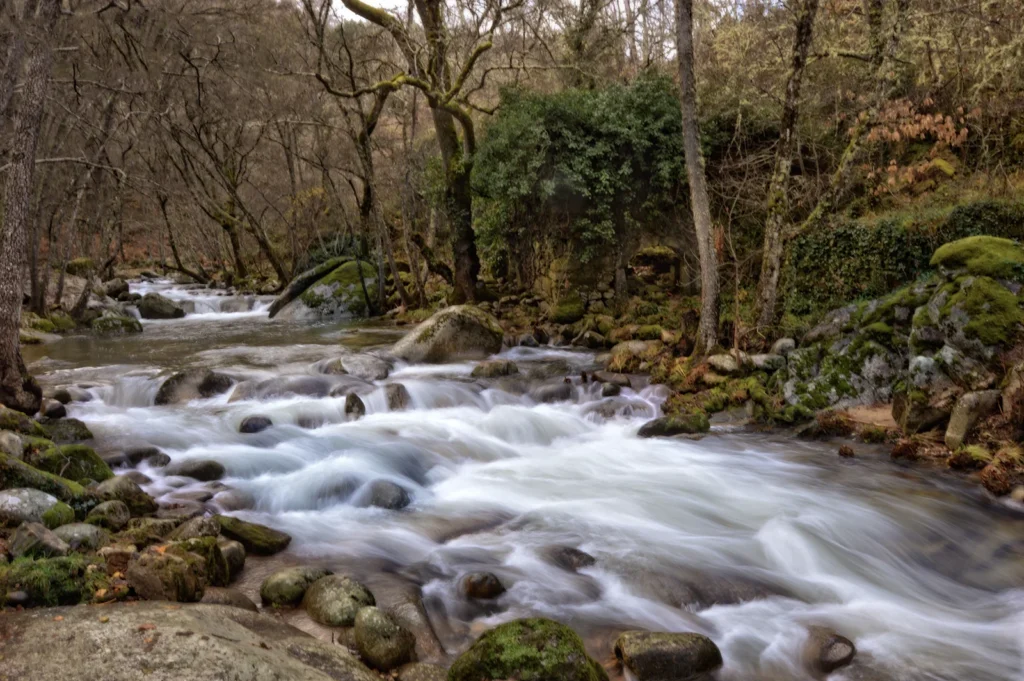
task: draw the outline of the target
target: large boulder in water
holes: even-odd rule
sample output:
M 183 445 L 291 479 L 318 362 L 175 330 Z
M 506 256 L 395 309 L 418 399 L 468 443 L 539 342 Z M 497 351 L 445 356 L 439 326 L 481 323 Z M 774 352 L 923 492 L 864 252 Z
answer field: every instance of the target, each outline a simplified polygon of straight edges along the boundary
M 368 263 L 351 260 L 337 267 L 313 283 L 300 294 L 282 307 L 276 314 L 277 318 L 291 320 L 336 319 L 364 316 L 369 312 L 366 296 L 375 289 L 377 273 L 375 268 Z
M 327 626 L 352 626 L 360 609 L 376 604 L 373 594 L 364 586 L 344 575 L 328 575 L 314 582 L 306 591 L 302 603 L 307 613 L 314 621 Z
M 137 306 L 141 317 L 145 319 L 175 319 L 185 317 L 185 312 L 178 304 L 166 297 L 156 293 L 147 293 L 138 301 Z
M 233 402 L 244 400 L 266 400 L 293 395 L 299 395 L 320 398 L 328 396 L 333 388 L 347 377 L 337 377 L 336 381 L 324 376 L 312 376 L 302 375 L 276 377 L 259 381 L 252 380 L 239 383 L 232 392 L 228 401 Z M 358 380 L 360 385 L 365 383 Z
M 159 389 L 155 398 L 155 405 L 181 404 L 196 399 L 212 397 L 226 392 L 235 382 L 231 377 L 221 373 L 205 369 L 190 369 L 174 374 L 166 379 Z
M 450 668 L 448 679 L 452 681 L 495 681 L 503 679 L 516 679 L 520 681 L 607 681 L 607 674 L 600 664 L 588 656 L 581 638 L 565 625 L 543 618 L 517 620 L 500 625 L 483 634 Z
M 423 362 L 440 363 L 466 359 L 481 359 L 498 352 L 502 349 L 503 331 L 495 318 L 479 308 L 471 305 L 446 307 L 422 323 L 395 344 L 392 351 L 394 355 L 409 362 Z
M 310 681 L 381 681 L 379 677 L 363 665 L 345 647 L 318 640 L 274 618 L 227 605 L 179 604 L 170 609 L 167 603 L 138 603 L 105 605 L 101 613 L 92 608 L 39 609 L 4 615 L 5 649 L 0 667 L 8 678 L 56 681 L 80 681 L 87 679 L 110 681 L 136 681 L 143 678 L 153 681 L 222 681 L 226 679 Z M 54 655 L 54 641 L 60 641 L 60 655 Z
M 670 633 L 631 631 L 623 633 L 615 643 L 615 655 L 636 681 L 685 681 L 709 678 L 711 673 L 722 665 L 723 661 L 719 648 L 708 637 L 695 633 Z

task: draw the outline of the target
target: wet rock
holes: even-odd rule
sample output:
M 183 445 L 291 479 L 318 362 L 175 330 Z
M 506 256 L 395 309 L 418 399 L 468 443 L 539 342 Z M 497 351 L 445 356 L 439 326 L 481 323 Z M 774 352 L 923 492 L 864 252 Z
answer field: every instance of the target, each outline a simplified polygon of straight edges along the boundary
M 271 427 L 273 424 L 272 420 L 268 417 L 260 415 L 254 415 L 243 419 L 239 427 L 239 432 L 245 434 L 252 434 L 259 433 Z
M 164 381 L 157 393 L 155 400 L 156 405 L 182 404 L 197 399 L 209 398 L 227 392 L 235 382 L 230 376 L 206 369 L 190 369 L 175 374 Z
M 93 435 L 84 422 L 73 418 L 52 419 L 44 416 L 39 419 L 38 423 L 44 432 L 46 437 L 56 443 L 72 443 L 92 439 Z
M 314 621 L 327 626 L 353 626 L 356 615 L 361 608 L 376 605 L 373 594 L 361 584 L 344 575 L 330 575 L 321 578 L 308 587 L 303 598 L 303 606 L 307 613 Z
M 294 606 L 300 603 L 311 585 L 319 580 L 332 574 L 330 570 L 318 567 L 297 566 L 281 569 L 268 576 L 262 583 L 260 589 L 261 600 L 265 605 L 274 606 Z
M 116 532 L 119 531 L 127 525 L 131 517 L 130 508 L 121 500 L 109 500 L 101 503 L 91 510 L 84 522 Z
M 204 489 L 200 490 L 176 491 L 167 498 L 175 502 L 186 503 L 195 502 L 201 504 L 211 500 L 215 494 L 211 490 Z
M 786 360 L 781 354 L 755 354 L 750 356 L 749 360 L 753 368 L 758 371 L 763 371 L 771 373 L 779 370 L 785 368 L 786 364 Z
M 259 381 L 244 381 L 236 385 L 229 398 L 229 403 L 244 400 L 267 400 L 292 395 L 296 395 L 321 398 L 329 395 L 334 384 L 331 380 L 324 376 L 282 376 Z
M 120 278 L 115 278 L 103 283 L 103 290 L 105 295 L 116 300 L 123 294 L 129 293 L 129 284 Z
M 350 393 L 345 397 L 344 410 L 345 415 L 353 420 L 357 420 L 366 414 L 366 408 L 362 399 L 357 395 L 353 393 Z
M 526 333 L 519 336 L 517 340 L 517 345 L 525 347 L 538 347 L 539 345 L 537 338 L 531 333 Z
M 375 480 L 369 486 L 367 493 L 367 505 L 390 510 L 399 510 L 408 506 L 411 502 L 410 496 L 404 488 L 390 480 Z
M 221 605 L 239 608 L 253 612 L 258 612 L 258 608 L 256 604 L 241 592 L 236 589 L 224 587 L 211 587 L 206 588 L 200 602 L 204 604 Z
M 54 534 L 67 544 L 72 551 L 79 551 L 86 552 L 95 551 L 105 544 L 109 536 L 107 532 L 101 528 L 87 523 L 71 523 L 59 527 L 54 530 Z
M 65 405 L 74 402 L 87 402 L 92 399 L 92 395 L 86 390 L 77 386 L 68 386 L 55 390 L 53 394 L 53 398 Z
M 409 333 L 395 345 L 392 351 L 395 356 L 412 363 L 440 363 L 468 359 L 480 359 L 499 352 L 502 348 L 503 332 L 495 317 L 471 305 L 450 306 L 436 313 Z
M 183 540 L 205 537 L 216 537 L 221 532 L 220 524 L 215 518 L 211 517 L 199 516 L 186 521 L 173 530 L 168 536 L 169 539 L 178 541 Z
M 237 489 L 230 489 L 218 493 L 213 497 L 212 502 L 218 506 L 221 510 L 226 511 L 248 510 L 255 507 L 255 499 L 250 493 Z
M 124 459 L 131 465 L 137 465 L 144 461 L 150 465 L 156 467 L 164 466 L 170 462 L 170 457 L 155 447 L 138 447 L 129 449 L 124 452 Z
M 697 633 L 671 633 L 631 631 L 621 635 L 616 642 L 614 650 L 616 657 L 637 681 L 688 681 L 707 678 L 723 664 L 721 652 L 710 638 Z
M 697 434 L 707 432 L 710 428 L 710 422 L 706 414 L 702 412 L 662 417 L 649 421 L 642 426 L 638 432 L 638 436 L 642 438 L 657 437 L 667 437 L 684 434 Z
M 364 607 L 357 612 L 354 623 L 354 631 L 356 648 L 360 656 L 369 666 L 382 672 L 388 672 L 410 661 L 414 656 L 416 640 L 414 635 L 398 623 L 394 617 L 375 607 Z
M 415 662 L 404 665 L 397 670 L 397 681 L 447 681 L 447 669 L 437 665 L 425 663 Z
M 43 416 L 52 419 L 60 419 L 67 416 L 67 410 L 64 404 L 56 400 L 51 399 L 47 400 L 44 400 L 40 411 Z
M 397 383 L 392 383 L 385 386 L 385 397 L 389 410 L 394 411 L 399 411 L 407 409 L 411 402 L 411 397 L 407 389 L 403 384 Z
M 365 353 L 346 355 L 346 356 L 332 360 L 323 366 L 323 372 L 329 374 L 348 374 L 367 381 L 376 381 L 386 379 L 390 373 L 391 363 L 383 358 Z
M 10 431 L 0 431 L 0 451 L 12 458 L 20 460 L 23 458 L 23 445 L 22 440 L 17 434 Z
M 808 637 L 804 645 L 802 654 L 805 667 L 814 675 L 827 675 L 851 662 L 856 654 L 856 649 L 852 641 L 827 628 L 818 626 L 808 627 Z
M 28 488 L 16 488 L 0 491 L 0 525 L 4 524 L 14 526 L 24 523 L 42 523 L 46 514 L 57 507 L 60 502 L 57 498 L 40 490 Z
M 116 476 L 99 484 L 96 488 L 97 495 L 106 500 L 119 499 L 127 505 L 132 515 L 143 515 L 157 511 L 158 506 L 152 497 L 147 494 L 132 480 L 124 476 Z
M 164 473 L 169 476 L 182 476 L 205 482 L 218 480 L 225 475 L 224 465 L 214 460 L 200 459 L 187 459 L 173 462 L 165 466 Z
M 466 597 L 471 599 L 488 600 L 495 599 L 505 593 L 506 589 L 499 579 L 493 573 L 485 572 L 469 573 L 463 577 L 460 583 L 461 590 Z
M 619 395 L 621 392 L 621 387 L 616 384 L 607 382 L 602 384 L 601 389 L 601 393 L 602 397 L 613 397 Z
M 593 372 L 592 376 L 595 381 L 603 383 L 609 383 L 623 388 L 627 388 L 631 387 L 631 381 L 628 375 L 621 373 L 599 370 Z
M 995 411 L 998 407 L 1001 394 L 999 390 L 986 390 L 966 393 L 959 398 L 953 408 L 944 438 L 946 446 L 951 450 L 956 450 L 963 444 L 966 437 L 979 421 Z
M 770 353 L 773 354 L 785 357 L 797 347 L 794 339 L 790 338 L 779 338 L 771 347 Z
M 146 294 L 137 302 L 137 306 L 140 316 L 145 319 L 175 319 L 184 317 L 185 313 L 183 309 L 173 301 L 159 294 L 150 292 Z
M 4 618 L 5 632 L 10 634 L 4 652 L 4 673 L 12 679 L 36 679 L 50 681 L 138 681 L 147 677 L 156 681 L 184 680 L 193 681 L 329 681 L 380 681 L 379 677 L 364 666 L 342 646 L 318 640 L 269 616 L 225 605 L 183 604 L 172 609 L 159 602 L 106 605 L 99 614 L 93 607 L 28 611 Z M 54 641 L 60 641 L 60 655 L 54 655 Z
M 222 587 L 227 586 L 230 580 L 230 572 L 228 564 L 215 537 L 207 536 L 172 542 L 160 548 L 166 552 L 180 556 L 188 561 L 198 555 L 203 561 L 205 585 Z
M 64 556 L 69 552 L 70 546 L 52 531 L 40 523 L 22 523 L 10 538 L 9 547 L 10 554 L 15 558 L 23 557 L 28 558 L 50 558 Z
M 572 384 L 564 381 L 559 383 L 540 386 L 533 389 L 529 392 L 529 396 L 537 402 L 544 403 L 551 403 L 563 401 L 567 401 L 573 399 L 574 391 Z
M 93 317 L 89 322 L 89 326 L 95 333 L 105 336 L 118 335 L 134 333 L 141 333 L 143 330 L 141 323 L 134 317 L 126 314 L 108 313 L 104 313 L 97 317 Z
M 838 456 L 845 458 L 852 458 L 856 455 L 852 447 L 848 445 L 841 445 L 838 449 Z
M 152 478 L 137 470 L 129 470 L 124 473 L 123 476 L 140 486 L 152 483 Z
M 28 456 L 28 463 L 40 470 L 74 480 L 91 479 L 97 481 L 103 481 L 113 477 L 113 473 L 105 461 L 89 446 L 73 444 L 71 445 L 58 445 L 35 451 Z
M 549 548 L 544 552 L 546 558 L 551 562 L 561 568 L 572 572 L 576 572 L 580 569 L 592 566 L 596 564 L 596 559 L 588 553 L 573 547 L 563 546 L 554 546 Z
M 503 679 L 515 679 L 519 681 L 607 681 L 607 675 L 599 663 L 588 656 L 580 636 L 564 625 L 544 618 L 531 618 L 504 623 L 485 633 L 450 666 L 448 681 L 495 681 Z
M 705 361 L 719 374 L 730 375 L 737 375 L 743 373 L 746 363 L 750 360 L 745 355 L 741 353 L 739 359 L 733 354 L 722 354 L 710 355 Z
M 230 582 L 238 577 L 244 568 L 246 556 L 246 552 L 244 547 L 240 542 L 219 537 L 217 542 L 227 564 Z
M 128 565 L 126 576 L 129 586 L 142 598 L 149 600 L 156 600 L 182 602 L 196 602 L 202 598 L 206 580 L 205 567 L 203 559 L 195 554 L 178 555 L 174 553 L 148 550 L 133 558 Z
M 291 536 L 287 534 L 259 524 L 244 521 L 230 516 L 219 515 L 214 517 L 220 522 L 221 533 L 226 537 L 241 542 L 247 552 L 259 555 L 271 555 L 284 550 L 291 541 Z
M 512 361 L 508 360 L 490 360 L 479 363 L 471 372 L 471 376 L 475 378 L 493 378 L 518 374 L 519 372 L 518 366 Z

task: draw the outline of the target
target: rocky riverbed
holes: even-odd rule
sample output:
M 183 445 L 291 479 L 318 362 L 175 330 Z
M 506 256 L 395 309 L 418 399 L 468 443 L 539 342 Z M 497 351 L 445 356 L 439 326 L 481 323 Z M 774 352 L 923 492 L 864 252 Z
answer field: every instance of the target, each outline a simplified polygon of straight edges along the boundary
M 758 433 L 736 425 L 744 414 L 722 412 L 703 439 L 638 437 L 641 427 L 662 414 L 669 391 L 636 374 L 597 374 L 605 365 L 594 351 L 532 344 L 508 347 L 486 318 L 441 324 L 394 346 L 406 330 L 384 325 L 267 318 L 267 299 L 238 300 L 165 283 L 131 284 L 131 291 L 170 299 L 185 314 L 142 320 L 142 335 L 74 336 L 27 350 L 31 367 L 68 415 L 42 425 L 20 424 L 18 459 L 99 483 L 91 489 L 29 476 L 54 500 L 36 499 L 38 529 L 9 522 L 3 587 L 9 608 L 0 617 L 0 678 L 269 678 L 368 678 L 400 668 L 399 679 L 596 679 L 628 673 L 642 680 L 668 678 L 665 668 L 732 679 L 1009 679 L 1020 672 L 1024 573 L 1019 511 L 957 478 L 891 461 L 888 446 L 854 442 L 855 458 L 838 458 L 833 440 L 801 441 L 788 432 Z M 42 642 L 61 640 L 78 667 L 57 663 Z M 53 429 L 80 420 L 92 436 Z M 4 480 L 24 470 L 8 451 Z M 80 602 L 94 605 L 55 610 L 28 606 Z M 42 446 L 41 437 L 96 452 Z M 179 602 L 131 602 L 139 597 Z

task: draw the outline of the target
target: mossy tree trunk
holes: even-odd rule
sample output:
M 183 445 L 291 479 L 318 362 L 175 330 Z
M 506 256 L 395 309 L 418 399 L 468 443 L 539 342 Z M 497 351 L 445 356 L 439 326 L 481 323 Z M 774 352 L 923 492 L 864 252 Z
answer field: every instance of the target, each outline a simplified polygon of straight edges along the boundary
M 719 282 L 717 257 L 712 230 L 712 224 L 702 151 L 700 146 L 694 68 L 692 0 L 676 0 L 676 23 L 677 55 L 681 86 L 680 99 L 682 114 L 682 134 L 693 218 L 700 261 L 701 289 L 701 308 L 699 325 L 694 347 L 694 355 L 705 354 L 717 345 L 719 321 Z
M 756 330 L 762 334 L 774 322 L 779 280 L 785 253 L 785 233 L 789 226 L 790 203 L 789 198 L 789 182 L 794 153 L 796 149 L 795 132 L 799 109 L 799 97 L 809 49 L 813 39 L 813 27 L 819 4 L 818 0 L 802 0 L 797 11 L 790 72 L 787 82 L 780 129 L 780 134 L 773 172 L 768 191 L 767 210 L 761 268 L 756 297 Z
M 24 276 L 27 263 L 26 223 L 29 215 L 36 152 L 53 58 L 49 40 L 54 31 L 59 14 L 59 0 L 41 0 L 35 7 L 35 16 L 26 17 L 26 40 L 24 78 L 12 123 L 13 134 L 9 168 L 4 183 L 4 204 L 3 225 L 0 231 L 0 402 L 9 407 L 30 414 L 38 412 L 41 402 L 41 390 L 27 370 L 20 352 L 20 324 Z

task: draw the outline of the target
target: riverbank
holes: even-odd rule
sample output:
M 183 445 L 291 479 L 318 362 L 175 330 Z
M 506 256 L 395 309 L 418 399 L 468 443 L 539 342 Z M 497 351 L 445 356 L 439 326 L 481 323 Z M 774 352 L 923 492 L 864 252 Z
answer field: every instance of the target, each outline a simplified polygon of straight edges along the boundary
M 853 460 L 835 456 L 836 443 L 715 425 L 703 439 L 637 437 L 641 427 L 659 414 L 670 390 L 634 377 L 614 395 L 590 379 L 604 364 L 599 352 L 571 347 L 500 346 L 487 364 L 467 357 L 436 365 L 407 362 L 389 352 L 402 333 L 389 328 L 268 320 L 264 314 L 226 313 L 220 317 L 143 320 L 143 334 L 71 338 L 32 350 L 29 363 L 48 391 L 63 387 L 79 396 L 65 408 L 93 431 L 92 448 L 110 462 L 136 447 L 153 447 L 163 454 L 113 466 L 115 473 L 139 479 L 165 515 L 226 514 L 291 535 L 287 549 L 268 558 L 250 556 L 233 586 L 254 603 L 269 573 L 294 565 L 327 569 L 360 583 L 415 636 L 419 659 L 448 667 L 484 632 L 505 621 L 540 616 L 564 622 L 581 635 L 587 650 L 613 676 L 622 672 L 613 652 L 618 635 L 631 630 L 698 633 L 710 637 L 724 660 L 718 678 L 803 678 L 809 674 L 803 651 L 814 627 L 828 627 L 856 646 L 854 673 L 883 678 L 913 677 L 1000 679 L 1011 673 L 1019 612 L 1019 517 L 960 480 L 890 461 L 884 447 L 857 443 Z M 122 629 L 152 660 L 177 631 L 198 631 L 192 624 L 127 620 Z M 178 372 L 226 375 L 232 383 L 219 394 L 188 394 L 157 405 L 161 388 Z M 263 607 L 264 615 L 278 616 L 326 641 L 354 642 L 353 628 L 320 625 L 305 607 Z M 491 599 L 463 590 L 469 575 L 491 574 L 503 590 Z M 403 509 L 373 504 L 379 481 L 391 482 L 405 492 L 379 497 Z M 211 461 L 224 469 L 215 481 L 187 477 L 181 465 L 207 479 Z M 61 611 L 30 626 L 78 621 Z M 139 626 L 152 623 L 163 633 L 148 645 Z M 255 416 L 271 422 L 256 432 L 239 432 Z M 158 552 L 172 540 L 160 536 L 138 554 Z

